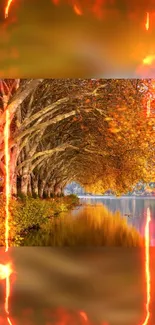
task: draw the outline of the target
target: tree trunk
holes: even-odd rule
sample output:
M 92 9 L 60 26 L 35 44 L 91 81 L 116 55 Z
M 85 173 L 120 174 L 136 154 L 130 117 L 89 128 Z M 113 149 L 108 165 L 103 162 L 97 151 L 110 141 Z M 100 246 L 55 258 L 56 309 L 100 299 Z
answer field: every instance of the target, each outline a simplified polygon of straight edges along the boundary
M 23 170 L 21 178 L 21 192 L 23 195 L 27 195 L 28 191 L 29 177 L 29 169 L 27 166 L 23 168 Z
M 49 185 L 47 188 L 47 197 L 50 198 L 51 190 Z
M 23 175 L 21 178 L 21 193 L 25 195 L 27 195 L 28 191 L 28 185 L 29 179 L 29 175 Z
M 64 187 L 61 187 L 61 195 L 64 195 Z
M 54 195 L 56 196 L 60 196 L 61 194 L 61 188 L 59 184 L 60 183 L 56 183 L 54 187 Z
M 46 185 L 43 192 L 43 197 L 48 197 L 48 187 Z
M 21 176 L 18 175 L 17 178 L 17 195 L 21 193 Z
M 10 152 L 10 191 L 11 195 L 17 195 L 17 176 L 16 171 L 17 159 L 19 154 L 19 150 L 18 146 L 15 146 Z
M 44 189 L 46 184 L 46 181 L 45 180 L 41 180 L 39 188 L 39 197 L 42 198 L 43 198 Z
M 14 175 L 12 181 L 11 194 L 16 196 L 17 194 L 17 177 L 18 176 Z
M 28 189 L 28 193 L 31 197 L 32 195 L 32 188 L 31 179 L 31 175 L 29 176 Z
M 50 198 L 50 195 L 51 191 L 49 185 L 46 184 L 45 188 L 44 189 L 44 196 Z
M 55 193 L 54 195 L 54 187 L 52 185 L 50 188 L 50 197 L 54 197 Z
M 38 182 L 39 180 L 37 175 L 33 175 L 32 180 L 32 191 L 33 195 L 38 196 L 39 192 L 38 194 Z

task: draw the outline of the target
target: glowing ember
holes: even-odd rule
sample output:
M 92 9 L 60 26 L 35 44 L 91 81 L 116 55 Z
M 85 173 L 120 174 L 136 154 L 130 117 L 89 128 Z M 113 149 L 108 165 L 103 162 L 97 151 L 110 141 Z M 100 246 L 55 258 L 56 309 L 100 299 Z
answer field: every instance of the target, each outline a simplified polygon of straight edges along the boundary
M 73 6 L 74 12 L 78 15 L 82 15 L 82 13 L 81 9 L 76 5 Z
M 150 21 L 149 16 L 149 12 L 147 12 L 146 20 L 145 27 L 148 32 L 149 29 L 149 19 Z
M 88 320 L 87 314 L 85 312 L 81 311 L 79 312 L 81 313 L 79 313 L 83 319 L 87 322 Z
M 150 317 L 150 301 L 151 295 L 150 297 L 151 288 L 150 279 L 151 281 L 150 270 L 150 260 L 149 249 L 150 239 L 149 226 L 151 219 L 150 214 L 150 210 L 148 207 L 147 212 L 147 218 L 145 228 L 145 266 L 146 284 L 146 316 L 145 320 L 142 325 L 147 325 Z
M 11 264 L 5 264 L 7 265 L 0 264 L 0 280 L 6 279 L 7 277 L 11 275 L 12 271 Z
M 11 272 L 9 275 L 9 272 L 6 278 L 6 289 L 5 304 L 5 310 L 7 315 L 9 315 L 9 304 L 10 290 L 10 276 Z M 8 271 L 10 271 L 9 269 Z
M 11 325 L 12 325 L 12 323 L 9 317 L 7 317 L 8 324 Z
M 9 165 L 10 161 L 9 148 L 9 139 L 10 121 L 9 112 L 10 111 L 6 110 L 6 122 L 4 130 L 4 134 L 5 152 L 5 168 L 6 176 L 5 193 L 6 201 L 5 210 L 6 214 L 5 223 L 5 251 L 8 251 L 8 249 L 9 243 L 8 245 L 9 237 L 9 209 L 10 191 L 10 178 Z
M 7 4 L 5 8 L 5 18 L 9 17 L 8 16 L 10 7 L 13 0 L 8 0 Z
M 143 64 L 147 65 L 151 65 L 155 60 L 155 55 L 149 55 L 143 59 Z
M 5 303 L 4 308 L 7 315 L 7 320 L 9 324 L 10 325 L 12 325 L 11 321 L 9 317 L 9 305 L 10 289 L 10 276 L 13 272 L 12 267 L 10 263 L 6 264 L 7 265 L 0 264 L 0 278 L 1 280 L 5 279 L 6 280 L 6 284 L 5 293 L 6 291 L 5 298 Z

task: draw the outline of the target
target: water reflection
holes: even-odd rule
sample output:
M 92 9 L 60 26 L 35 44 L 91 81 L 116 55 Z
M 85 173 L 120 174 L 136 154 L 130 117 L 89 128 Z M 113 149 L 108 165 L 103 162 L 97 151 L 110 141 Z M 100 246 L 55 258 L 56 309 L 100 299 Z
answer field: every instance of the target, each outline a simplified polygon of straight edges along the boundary
M 83 204 L 67 212 L 62 212 L 59 216 L 52 218 L 38 230 L 30 231 L 23 240 L 22 245 L 27 246 L 38 246 L 71 247 L 92 246 L 90 247 L 99 246 L 97 247 L 106 246 L 116 246 L 135 247 L 143 245 L 143 240 L 136 229 L 136 225 L 132 224 L 132 217 L 130 222 L 127 217 L 123 217 L 121 212 L 117 206 L 111 212 L 110 205 L 106 206 L 103 202 L 94 202 L 90 199 L 81 201 Z M 130 212 L 129 206 L 126 201 L 126 209 Z M 138 232 L 142 233 L 143 227 L 141 227 Z M 131 227 L 127 225 L 130 223 Z
M 141 255 L 139 249 L 123 249 L 116 248 L 106 249 L 77 249 L 54 249 L 42 247 L 21 247 L 17 248 L 10 248 L 12 259 L 14 263 L 17 276 L 16 280 L 12 287 L 10 301 L 10 315 L 13 325 L 80 325 L 84 324 L 95 325 L 99 325 L 107 323 L 110 325 L 139 325 L 144 317 L 144 297 L 145 293 L 143 289 L 143 267 Z M 3 308 L 2 304 L 4 299 L 3 287 L 0 282 L 0 300 L 1 302 L 0 325 L 8 325 L 3 316 Z M 85 311 L 90 321 L 85 323 L 80 320 L 78 314 L 81 310 Z M 68 315 L 73 317 L 66 321 L 61 316 L 63 311 L 63 316 Z M 3 249 L 0 249 L 0 257 L 3 253 Z M 155 261 L 153 255 L 151 260 Z M 154 262 L 151 268 L 154 269 Z M 151 305 L 154 306 L 154 300 Z
M 139 231 L 142 236 L 144 236 L 144 227 L 145 225 L 147 208 L 150 208 L 151 216 L 152 219 L 150 227 L 151 241 L 151 246 L 155 246 L 155 233 L 154 229 L 155 221 L 155 198 L 127 197 L 116 198 L 110 197 L 95 197 L 87 198 L 85 197 L 80 199 L 81 203 L 84 204 L 90 204 L 94 205 L 101 204 L 101 203 L 107 207 L 109 211 L 114 212 L 119 211 L 122 216 L 127 220 L 128 224 L 133 226 Z M 126 215 L 130 215 L 131 217 L 126 216 Z

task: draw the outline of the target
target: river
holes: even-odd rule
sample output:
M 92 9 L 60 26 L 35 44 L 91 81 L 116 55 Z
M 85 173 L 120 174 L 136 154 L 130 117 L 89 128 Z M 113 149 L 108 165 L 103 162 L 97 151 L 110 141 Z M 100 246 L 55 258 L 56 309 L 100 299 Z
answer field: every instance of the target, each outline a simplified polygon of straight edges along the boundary
M 60 233 L 58 230 L 58 226 L 52 224 L 52 221 L 48 224 L 46 229 L 41 229 L 38 231 L 34 231 L 30 232 L 24 240 L 23 243 L 24 246 L 63 246 L 61 243 L 61 239 L 65 232 L 67 222 L 70 228 L 74 218 L 79 217 L 84 221 L 86 214 L 84 209 L 88 207 L 91 211 L 91 215 L 96 222 L 102 218 L 103 214 L 97 207 L 102 205 L 108 209 L 106 213 L 110 217 L 110 213 L 119 212 L 122 218 L 125 218 L 129 226 L 133 226 L 140 233 L 143 238 L 144 236 L 144 229 L 146 220 L 147 210 L 149 207 L 151 213 L 150 236 L 150 245 L 155 247 L 155 233 L 154 229 L 155 211 L 155 199 L 150 197 L 122 197 L 118 198 L 114 197 L 87 197 L 80 197 L 80 205 L 72 210 L 65 212 L 61 213 L 56 220 L 56 223 L 60 223 L 59 227 Z M 77 229 L 75 236 L 80 235 L 79 229 L 75 228 Z M 94 231 L 92 235 L 94 235 Z
M 38 325 L 45 324 L 45 316 L 48 317 L 48 324 L 55 324 L 51 319 L 54 308 L 63 307 L 67 310 L 81 310 L 86 312 L 92 321 L 90 324 L 101 325 L 105 324 L 112 325 L 135 325 L 142 324 L 146 315 L 144 307 L 146 299 L 146 288 L 144 284 L 144 250 L 140 248 L 122 248 L 116 247 L 106 248 L 69 248 L 32 247 L 21 247 L 11 250 L 18 277 L 13 289 L 11 304 L 12 314 L 19 322 L 14 325 L 19 325 L 23 316 L 33 320 L 33 325 Z M 145 221 L 147 208 L 151 210 L 152 224 L 155 216 L 155 200 L 152 198 L 143 198 L 125 197 L 121 198 L 103 197 L 84 197 L 80 199 L 81 205 L 73 210 L 65 213 L 62 217 L 68 216 L 74 218 L 83 211 L 85 205 L 95 205 L 102 204 L 114 212 L 119 211 L 122 216 L 128 213 L 133 217 L 127 221 L 142 232 Z M 154 289 L 154 282 L 153 271 L 155 267 L 155 251 L 151 247 L 150 252 L 151 285 Z M 38 236 L 39 244 L 43 246 L 48 244 L 47 236 L 41 237 L 39 232 L 33 237 Z M 71 319 L 67 324 L 70 325 L 80 325 L 81 321 L 76 317 Z M 152 290 L 151 301 L 151 306 L 155 304 L 154 290 Z M 31 313 L 27 314 L 23 314 L 23 308 L 29 310 L 31 305 Z M 152 317 L 150 324 L 155 324 L 154 314 L 151 307 Z M 153 229 L 151 233 L 153 238 Z M 65 312 L 64 316 L 66 320 Z
M 86 196 L 82 196 L 84 197 L 79 197 L 81 202 L 82 206 L 86 204 L 93 204 L 91 205 L 101 204 L 105 205 L 108 209 L 109 211 L 114 212 L 119 211 L 122 217 L 126 218 L 128 224 L 134 226 L 139 232 L 143 237 L 144 235 L 144 228 L 146 219 L 147 209 L 148 208 L 150 208 L 151 215 L 151 219 L 152 219 L 150 227 L 151 239 L 151 246 L 155 246 L 155 233 L 154 229 L 155 211 L 155 198 L 153 197 L 118 197 L 118 198 L 111 196 L 103 196 L 92 196 L 90 197 Z M 131 216 L 129 217 L 124 215 L 127 214 Z

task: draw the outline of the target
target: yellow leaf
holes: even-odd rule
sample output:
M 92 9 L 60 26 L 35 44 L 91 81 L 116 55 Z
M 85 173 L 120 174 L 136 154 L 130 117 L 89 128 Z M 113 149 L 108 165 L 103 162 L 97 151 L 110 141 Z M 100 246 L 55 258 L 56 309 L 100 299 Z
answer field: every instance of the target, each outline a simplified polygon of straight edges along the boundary
M 111 128 L 108 130 L 112 133 L 117 133 L 121 131 L 120 129 L 116 128 Z
M 112 119 L 113 118 L 107 117 L 103 120 L 108 121 L 114 120 Z

